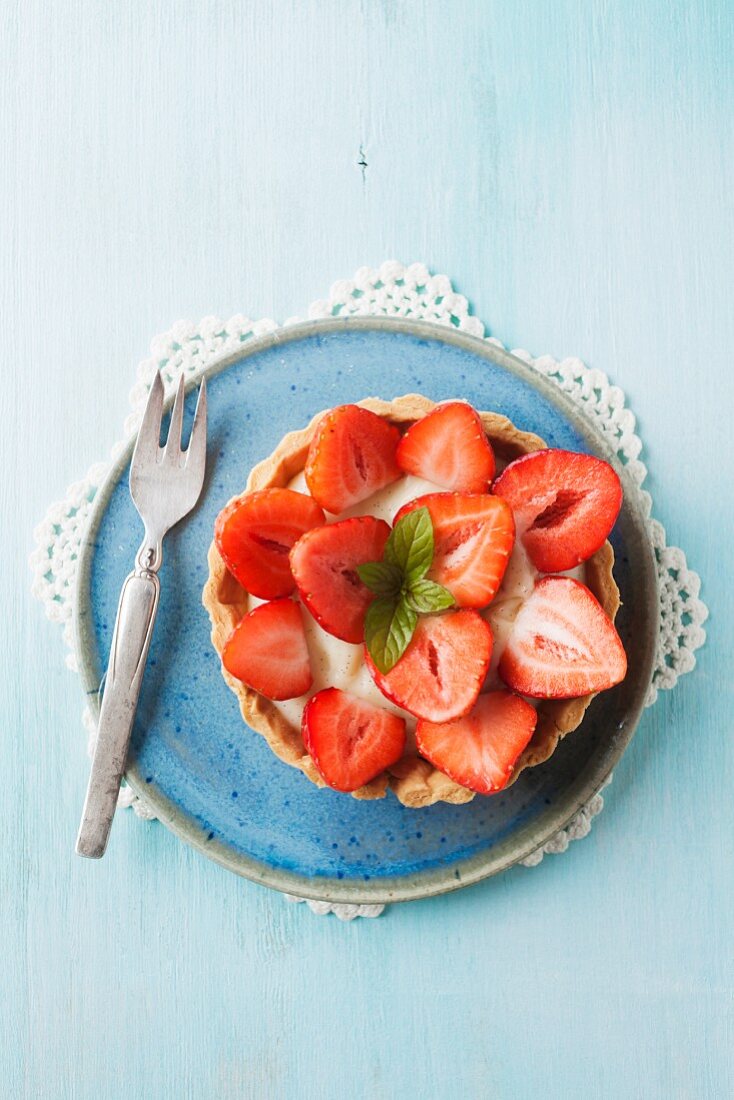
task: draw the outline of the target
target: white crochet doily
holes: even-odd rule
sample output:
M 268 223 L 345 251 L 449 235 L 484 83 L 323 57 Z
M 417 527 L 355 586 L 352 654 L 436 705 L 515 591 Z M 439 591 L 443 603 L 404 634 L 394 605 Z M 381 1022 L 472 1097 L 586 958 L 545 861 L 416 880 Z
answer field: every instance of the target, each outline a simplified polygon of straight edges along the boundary
M 470 313 L 467 299 L 455 292 L 447 275 L 432 275 L 422 263 L 405 266 L 390 260 L 377 269 L 360 268 L 352 279 L 335 282 L 328 297 L 314 302 L 308 310 L 308 319 L 372 315 L 415 318 L 449 326 L 478 337 L 485 337 L 484 323 Z M 77 561 L 83 533 L 97 491 L 111 463 L 125 445 L 122 441 L 113 450 L 110 461 L 94 465 L 82 480 L 71 484 L 64 499 L 53 504 L 35 531 L 36 548 L 31 557 L 34 595 L 43 603 L 48 618 L 62 625 L 69 669 L 76 670 L 72 633 L 72 613 Z M 706 639 L 702 626 L 709 611 L 699 597 L 700 578 L 688 568 L 683 550 L 667 546 L 664 527 L 651 516 L 651 497 L 642 490 L 658 567 L 661 608 L 661 625 L 654 672 L 646 704 L 653 704 L 660 689 L 672 689 L 680 675 L 695 668 L 695 652 Z M 275 321 L 264 319 L 254 321 L 240 314 L 227 321 L 208 316 L 197 324 L 182 321 L 152 341 L 150 356 L 140 363 L 130 397 L 131 411 L 124 424 L 126 438 L 138 428 L 153 373 L 161 369 L 168 393 L 174 390 L 180 372 L 190 377 L 252 339 L 279 328 Z M 643 444 L 635 431 L 635 419 L 620 388 L 611 385 L 604 372 L 588 368 L 576 357 L 558 361 L 546 355 L 535 359 L 523 349 L 512 352 L 571 396 L 604 435 L 638 486 L 642 486 L 647 471 L 640 457 Z M 571 841 L 589 834 L 592 819 L 604 806 L 599 792 L 569 825 L 524 862 L 527 867 L 537 865 L 545 855 L 564 852 Z M 384 906 L 348 906 L 308 901 L 316 913 L 333 912 L 342 919 L 379 915 Z M 132 808 L 142 819 L 155 817 L 143 800 L 123 785 L 119 805 Z M 96 730 L 92 713 L 87 707 L 82 718 L 92 744 Z M 284 323 L 288 326 L 305 318 L 293 316 Z M 504 347 L 498 340 L 486 337 L 493 345 Z

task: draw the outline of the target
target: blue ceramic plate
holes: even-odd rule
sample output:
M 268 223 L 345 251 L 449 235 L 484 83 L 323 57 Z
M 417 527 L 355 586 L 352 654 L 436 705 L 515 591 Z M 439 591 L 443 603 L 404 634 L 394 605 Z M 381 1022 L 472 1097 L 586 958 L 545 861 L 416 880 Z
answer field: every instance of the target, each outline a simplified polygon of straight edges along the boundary
M 303 324 L 253 342 L 208 370 L 209 423 L 208 472 L 202 497 L 195 511 L 167 536 L 161 577 L 162 599 L 132 739 L 127 779 L 173 831 L 215 861 L 268 886 L 308 897 L 349 902 L 408 900 L 448 891 L 503 870 L 544 844 L 599 788 L 628 743 L 638 719 L 650 679 L 658 626 L 656 575 L 638 490 L 624 472 L 625 503 L 613 537 L 623 607 L 617 622 L 629 656 L 630 671 L 624 683 L 594 700 L 579 730 L 565 739 L 547 764 L 524 772 L 508 791 L 461 806 L 439 804 L 419 811 L 403 808 L 391 794 L 381 801 L 361 802 L 331 790 L 321 790 L 273 756 L 263 738 L 243 726 L 236 699 L 222 679 L 201 597 L 215 517 L 225 502 L 243 488 L 250 468 L 270 453 L 286 432 L 304 426 L 318 410 L 373 395 L 388 399 L 415 391 L 437 400 L 460 396 L 479 408 L 499 411 L 552 446 L 592 452 L 619 465 L 604 440 L 564 394 L 521 362 L 486 342 L 430 324 L 378 319 L 338 320 Z M 143 533 L 127 487 L 131 443 L 97 496 L 81 562 L 77 612 L 78 657 L 87 692 L 96 693 L 107 660 L 119 592 Z M 187 398 L 187 415 L 192 417 L 195 392 Z

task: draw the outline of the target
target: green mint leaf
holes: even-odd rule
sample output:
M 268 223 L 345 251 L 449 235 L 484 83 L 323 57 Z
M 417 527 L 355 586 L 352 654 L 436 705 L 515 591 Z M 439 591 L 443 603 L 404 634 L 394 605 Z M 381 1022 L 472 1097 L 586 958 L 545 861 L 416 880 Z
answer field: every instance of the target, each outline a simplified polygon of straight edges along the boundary
M 377 597 L 368 608 L 365 621 L 365 642 L 376 667 L 384 674 L 388 673 L 396 664 L 405 651 L 413 635 L 418 619 L 417 612 L 401 597 Z
M 402 571 L 396 565 L 383 561 L 370 562 L 357 566 L 357 572 L 362 582 L 373 592 L 378 596 L 389 597 L 395 597 L 399 595 L 403 579 Z
M 429 613 L 443 611 L 455 605 L 455 601 L 450 591 L 441 585 L 427 579 L 420 579 L 412 584 L 406 595 L 406 599 L 415 610 L 420 613 Z
M 424 506 L 411 511 L 396 524 L 389 537 L 385 548 L 384 557 L 385 561 L 396 566 L 402 571 L 405 585 L 409 588 L 417 581 L 424 577 L 432 563 L 434 551 L 434 543 L 433 526 L 428 508 Z

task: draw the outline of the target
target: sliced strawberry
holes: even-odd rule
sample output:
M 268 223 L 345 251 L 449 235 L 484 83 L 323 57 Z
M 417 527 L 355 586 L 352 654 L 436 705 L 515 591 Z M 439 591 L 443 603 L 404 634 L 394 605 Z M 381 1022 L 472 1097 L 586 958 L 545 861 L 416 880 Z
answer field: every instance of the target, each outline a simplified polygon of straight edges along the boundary
M 314 695 L 307 703 L 302 716 L 302 733 L 304 744 L 321 776 L 329 786 L 339 791 L 350 792 L 369 782 L 400 759 L 405 749 L 406 735 L 405 721 L 397 715 L 335 688 L 327 688 Z
M 365 659 L 371 675 L 381 692 L 392 701 L 415 716 L 437 722 L 444 722 L 467 713 L 474 704 L 485 679 L 490 660 L 493 641 L 490 627 L 475 611 L 465 610 L 439 615 L 421 616 L 413 636 L 404 654 L 389 673 L 379 672 L 365 647 Z
M 291 567 L 302 600 L 318 623 L 329 633 L 346 642 L 359 643 L 363 641 L 365 615 L 374 595 L 361 581 L 355 568 L 359 565 L 381 559 L 390 531 L 388 524 L 371 516 L 360 516 L 313 529 L 302 536 L 292 549 L 290 557 Z
M 469 404 L 457 401 L 444 403 L 412 425 L 401 440 L 397 450 L 397 460 L 402 470 L 448 489 L 476 493 L 486 493 L 495 473 L 494 453 L 485 433 L 479 416 Z
M 419 753 L 437 768 L 462 786 L 481 794 L 492 794 L 505 786 L 513 771 L 516 761 L 532 737 L 537 721 L 537 714 L 533 706 L 518 696 L 502 690 L 480 695 L 469 714 L 451 722 L 435 723 L 419 719 L 416 729 L 416 742 Z
M 355 405 L 345 405 L 333 409 L 321 419 L 309 448 L 305 469 L 306 482 L 314 499 L 329 512 L 336 514 L 365 499 L 402 475 L 396 460 L 396 451 L 400 436 L 397 428 L 373 412 Z
M 295 589 L 295 583 L 290 569 L 289 556 L 291 548 L 305 531 L 325 523 L 325 516 L 320 506 L 307 495 L 282 488 L 269 488 L 248 493 L 232 501 L 220 512 L 215 524 L 215 541 L 225 565 L 243 587 L 258 598 L 271 599 L 288 595 Z
M 259 606 L 244 617 L 234 629 L 222 651 L 222 663 L 229 673 L 269 699 L 280 700 L 295 698 L 305 694 L 311 687 L 312 677 L 301 609 L 291 599 L 280 599 Z
M 539 698 L 571 698 L 606 689 L 620 682 L 626 674 L 627 660 L 623 646 L 612 622 L 586 586 L 570 578 L 546 577 L 538 581 L 517 616 L 498 666 L 501 677 L 511 688 L 524 695 Z
M 507 466 L 494 483 L 493 492 L 507 501 L 514 513 L 519 533 L 533 563 L 541 572 L 563 572 L 590 558 L 603 544 L 615 523 L 622 503 L 622 488 L 618 476 L 609 464 L 593 456 L 556 449 L 547 449 L 522 456 Z
M 449 589 L 460 607 L 485 607 L 495 596 L 504 575 L 514 543 L 515 526 L 511 509 L 501 498 L 487 494 L 437 493 L 420 497 L 404 505 L 395 516 L 395 523 L 412 510 L 424 506 L 429 508 L 434 530 L 434 558 L 428 577 Z

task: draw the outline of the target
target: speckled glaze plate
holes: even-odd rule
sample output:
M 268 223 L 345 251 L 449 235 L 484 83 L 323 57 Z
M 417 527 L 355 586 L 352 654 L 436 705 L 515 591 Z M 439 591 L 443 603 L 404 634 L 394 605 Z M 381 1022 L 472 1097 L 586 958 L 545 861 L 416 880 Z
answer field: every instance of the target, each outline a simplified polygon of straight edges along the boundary
M 151 805 L 164 824 L 211 859 L 266 886 L 321 900 L 368 903 L 416 899 L 465 886 L 505 869 L 532 853 L 564 826 L 597 791 L 628 744 L 640 715 L 651 675 L 658 629 L 656 572 L 638 491 L 595 428 L 560 390 L 517 359 L 485 341 L 427 323 L 365 318 L 304 323 L 251 342 L 207 371 L 209 407 L 208 473 L 201 499 L 195 511 L 166 537 L 161 577 L 162 597 L 130 750 L 127 780 Z M 243 488 L 250 468 L 269 453 L 287 431 L 304 426 L 321 409 L 370 396 L 389 398 L 418 391 L 435 400 L 461 396 L 479 408 L 503 412 L 520 428 L 540 434 L 550 445 L 595 453 L 618 466 L 626 499 L 612 538 L 616 556 L 615 574 L 624 601 L 617 623 L 630 660 L 626 681 L 594 700 L 579 730 L 565 738 L 547 764 L 526 771 L 508 791 L 459 806 L 440 804 L 419 811 L 403 808 L 391 794 L 381 801 L 361 802 L 331 790 L 321 790 L 273 756 L 263 739 L 243 725 L 235 698 L 222 679 L 201 597 L 215 517 L 225 502 Z M 95 699 L 109 650 L 120 588 L 143 534 L 127 487 L 132 440 L 97 496 L 82 554 L 76 611 L 77 653 L 86 691 Z M 191 419 L 196 394 L 189 390 L 186 413 Z

